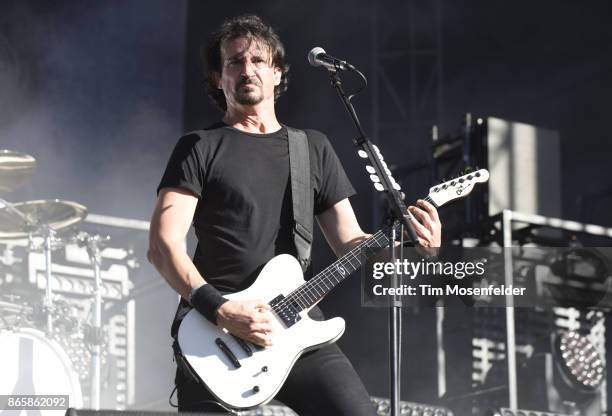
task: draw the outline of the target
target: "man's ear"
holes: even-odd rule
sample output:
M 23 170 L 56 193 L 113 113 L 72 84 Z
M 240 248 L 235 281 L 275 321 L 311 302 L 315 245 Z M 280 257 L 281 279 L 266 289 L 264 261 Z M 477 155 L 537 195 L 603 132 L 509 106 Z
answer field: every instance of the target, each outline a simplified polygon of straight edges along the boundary
M 277 86 L 280 84 L 282 77 L 282 71 L 280 68 L 276 67 L 274 70 L 274 85 Z
M 212 78 L 214 85 L 216 85 L 218 90 L 219 89 L 222 90 L 221 86 L 219 85 L 220 83 L 220 77 L 221 79 L 220 73 L 216 72 L 213 72 L 212 74 Z

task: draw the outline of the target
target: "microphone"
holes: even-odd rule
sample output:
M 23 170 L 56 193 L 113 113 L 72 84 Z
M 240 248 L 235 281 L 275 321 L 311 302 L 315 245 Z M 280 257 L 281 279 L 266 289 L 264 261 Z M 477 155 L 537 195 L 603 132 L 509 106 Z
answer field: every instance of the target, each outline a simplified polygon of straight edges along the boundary
M 323 48 L 319 47 L 314 47 L 308 54 L 308 61 L 311 65 L 316 67 L 319 66 L 325 67 L 326 69 L 334 71 L 340 70 L 347 71 L 354 71 L 355 67 L 345 61 L 335 58 L 327 54 Z

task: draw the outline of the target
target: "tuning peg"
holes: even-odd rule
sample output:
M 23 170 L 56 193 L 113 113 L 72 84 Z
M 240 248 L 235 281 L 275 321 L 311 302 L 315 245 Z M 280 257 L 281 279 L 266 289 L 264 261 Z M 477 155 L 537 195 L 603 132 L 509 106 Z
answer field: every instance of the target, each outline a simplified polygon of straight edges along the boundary
M 384 188 L 382 184 L 380 183 L 375 183 L 374 186 L 376 190 L 380 191 L 384 191 Z
M 379 183 L 380 181 L 379 177 L 376 175 L 370 175 L 370 177 L 371 181 L 375 183 Z
M 369 165 L 366 166 L 366 171 L 371 174 L 374 174 L 375 172 L 375 171 L 374 167 L 373 167 Z
M 367 153 L 363 150 L 359 150 L 358 152 L 358 156 L 362 158 L 366 158 L 368 157 Z

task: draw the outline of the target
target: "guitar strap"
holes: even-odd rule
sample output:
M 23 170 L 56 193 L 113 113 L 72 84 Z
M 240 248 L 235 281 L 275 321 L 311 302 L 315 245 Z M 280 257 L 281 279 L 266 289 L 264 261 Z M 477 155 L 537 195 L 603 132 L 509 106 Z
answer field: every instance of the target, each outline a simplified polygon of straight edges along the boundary
M 313 235 L 313 190 L 311 184 L 309 150 L 307 136 L 304 131 L 287 127 L 288 133 L 288 140 L 290 167 L 291 193 L 292 197 L 294 225 L 293 232 L 294 242 L 297 252 L 298 260 L 304 272 L 310 265 L 311 250 Z

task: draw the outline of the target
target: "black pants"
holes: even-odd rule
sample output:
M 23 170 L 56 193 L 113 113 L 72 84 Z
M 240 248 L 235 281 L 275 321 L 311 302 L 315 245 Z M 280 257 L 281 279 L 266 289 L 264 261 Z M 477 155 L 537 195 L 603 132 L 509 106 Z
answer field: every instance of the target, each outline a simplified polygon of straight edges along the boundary
M 275 398 L 291 408 L 300 416 L 376 416 L 376 411 L 362 382 L 349 361 L 336 344 L 331 344 L 316 350 L 308 352 L 298 359 L 283 386 Z M 218 406 L 207 401 L 214 400 L 206 388 L 191 376 L 179 363 L 175 381 L 177 388 L 179 411 L 188 411 L 219 412 L 224 410 Z

